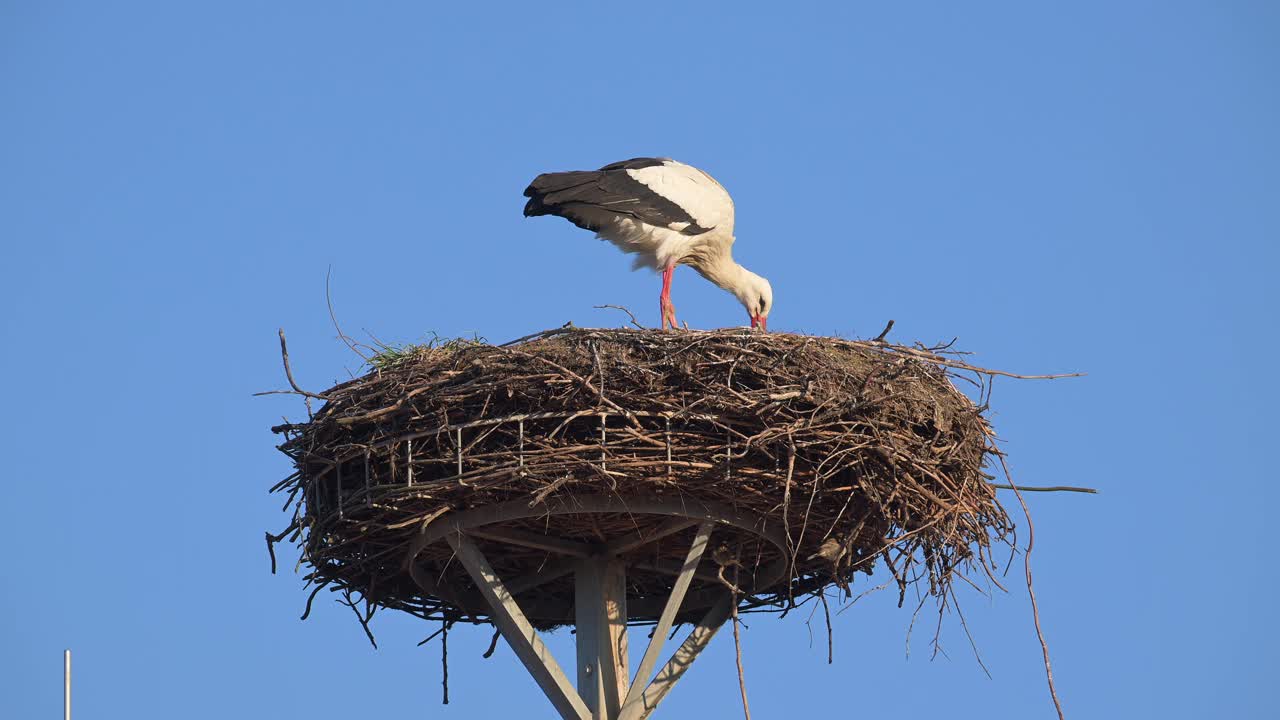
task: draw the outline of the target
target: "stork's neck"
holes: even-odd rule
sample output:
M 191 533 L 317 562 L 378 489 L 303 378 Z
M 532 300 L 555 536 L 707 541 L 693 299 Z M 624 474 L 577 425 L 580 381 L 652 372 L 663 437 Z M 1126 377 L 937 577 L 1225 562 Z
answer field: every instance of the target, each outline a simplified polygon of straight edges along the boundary
M 697 258 L 697 262 L 688 263 L 706 279 L 739 298 L 747 283 L 749 271 L 734 260 L 730 251 L 726 250 L 710 254 Z

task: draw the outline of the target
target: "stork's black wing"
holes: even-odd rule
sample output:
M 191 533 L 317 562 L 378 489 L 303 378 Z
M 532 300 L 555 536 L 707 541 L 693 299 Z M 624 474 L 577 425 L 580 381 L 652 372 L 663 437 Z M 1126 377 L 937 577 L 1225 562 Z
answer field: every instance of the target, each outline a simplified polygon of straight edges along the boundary
M 637 158 L 610 164 L 596 171 L 576 171 L 540 174 L 523 192 L 529 199 L 524 209 L 524 216 L 558 215 L 587 230 L 599 232 L 620 218 L 631 218 L 654 226 L 672 229 L 687 235 L 696 235 L 706 232 L 685 209 L 632 177 L 627 171 L 664 165 L 666 160 L 657 158 Z

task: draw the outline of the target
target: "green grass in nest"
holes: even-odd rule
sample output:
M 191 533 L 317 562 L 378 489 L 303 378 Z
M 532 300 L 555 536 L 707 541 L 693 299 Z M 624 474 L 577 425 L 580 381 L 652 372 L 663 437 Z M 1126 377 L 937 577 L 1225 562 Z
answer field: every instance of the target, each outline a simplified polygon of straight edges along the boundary
M 441 338 L 433 333 L 430 339 L 421 343 L 410 343 L 399 345 L 380 344 L 377 353 L 369 359 L 370 366 L 381 371 L 389 370 L 407 361 L 424 359 L 425 355 L 443 353 L 453 353 L 469 347 L 486 344 L 485 339 L 478 336 L 467 338 Z

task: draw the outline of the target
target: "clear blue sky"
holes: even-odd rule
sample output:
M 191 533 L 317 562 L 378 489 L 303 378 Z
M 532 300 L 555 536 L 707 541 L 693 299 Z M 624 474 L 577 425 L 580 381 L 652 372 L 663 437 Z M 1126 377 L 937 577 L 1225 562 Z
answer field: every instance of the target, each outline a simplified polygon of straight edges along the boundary
M 60 650 L 76 649 L 78 717 L 495 717 L 504 712 L 551 713 L 508 649 L 484 661 L 485 629 L 451 636 L 452 705 L 440 707 L 438 647 L 415 648 L 429 628 L 387 613 L 375 625 L 383 649 L 372 651 L 346 607 L 325 603 L 303 624 L 300 577 L 270 574 L 261 534 L 284 520 L 266 489 L 290 470 L 267 427 L 302 410 L 292 399 L 249 394 L 283 385 L 274 330 L 287 328 L 299 382 L 318 390 L 360 368 L 328 326 L 323 279 L 332 266 L 335 305 L 348 330 L 396 341 L 477 333 L 497 341 L 565 323 L 617 324 L 593 304 L 625 304 L 656 324 L 659 280 L 558 218 L 523 219 L 521 189 L 539 171 L 588 168 L 635 155 L 668 155 L 710 170 L 737 198 L 739 260 L 773 280 L 776 330 L 869 336 L 894 317 L 898 341 L 958 338 L 980 363 L 1020 372 L 1088 371 L 1084 380 L 996 384 L 994 417 L 1022 483 L 1097 485 L 1101 496 L 1035 496 L 1036 580 L 1061 692 L 1071 718 L 1264 717 L 1276 671 L 1274 539 L 1277 265 L 1280 201 L 1280 6 L 1270 2 L 684 3 L 272 3 L 0 2 L 0 327 L 3 591 L 0 595 L 0 717 L 54 717 L 60 705 Z M 986 680 L 953 621 L 943 637 L 950 658 L 930 661 L 924 632 L 904 658 L 907 616 L 885 593 L 837 617 L 835 665 L 826 666 L 820 623 L 755 617 L 745 635 L 745 660 L 755 716 L 1052 717 L 1026 595 L 1013 572 L 1010 595 L 968 598 L 968 619 L 994 678 Z M 738 716 L 731 640 L 724 635 L 671 697 L 662 718 Z M 744 323 L 735 300 L 682 269 L 673 298 L 695 328 Z

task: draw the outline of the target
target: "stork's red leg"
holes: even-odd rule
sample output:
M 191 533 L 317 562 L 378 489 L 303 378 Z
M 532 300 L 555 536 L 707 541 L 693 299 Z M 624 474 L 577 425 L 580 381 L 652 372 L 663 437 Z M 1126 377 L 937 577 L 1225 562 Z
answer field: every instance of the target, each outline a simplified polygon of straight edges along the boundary
M 668 329 L 666 328 L 676 329 L 675 309 L 670 299 L 670 293 L 675 264 L 673 263 L 667 265 L 663 272 L 663 285 L 660 297 L 660 310 L 662 318 L 662 329 Z

